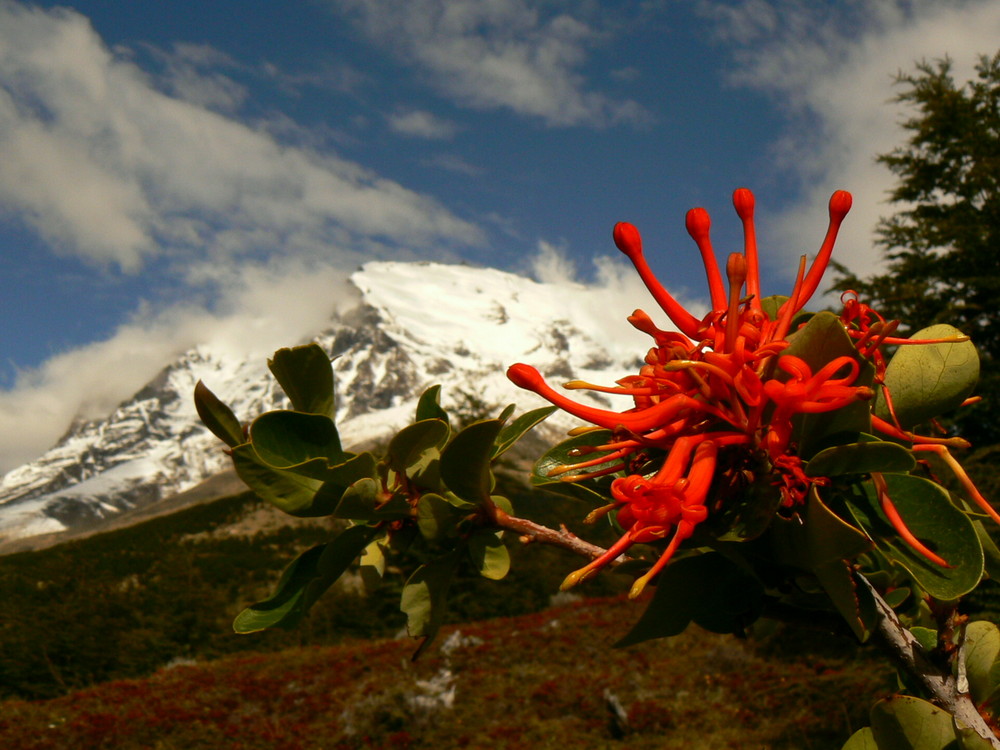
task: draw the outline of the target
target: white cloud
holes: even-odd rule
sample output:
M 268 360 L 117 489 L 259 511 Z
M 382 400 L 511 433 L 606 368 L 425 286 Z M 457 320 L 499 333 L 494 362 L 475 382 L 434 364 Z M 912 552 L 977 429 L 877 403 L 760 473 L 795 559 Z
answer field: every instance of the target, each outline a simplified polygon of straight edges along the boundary
M 539 283 L 574 287 L 574 292 L 565 313 L 565 317 L 598 341 L 610 342 L 608 346 L 617 351 L 634 351 L 636 360 L 640 360 L 652 345 L 652 338 L 630 326 L 626 320 L 637 308 L 645 311 L 659 327 L 665 330 L 678 330 L 655 301 L 630 263 L 621 255 L 599 255 L 592 259 L 592 281 L 584 283 L 580 279 L 580 270 L 572 258 L 570 248 L 539 239 L 535 256 L 530 259 L 530 273 Z M 709 313 L 709 307 L 702 302 L 690 299 L 683 291 L 679 294 L 674 290 L 676 299 L 699 320 Z
M 199 344 L 237 355 L 264 359 L 279 347 L 292 345 L 323 330 L 336 310 L 349 308 L 360 298 L 344 272 L 329 265 L 285 261 L 263 265 L 245 266 L 220 278 L 219 295 L 211 313 L 200 307 L 181 305 L 151 314 L 139 315 L 119 328 L 110 338 L 58 354 L 36 369 L 22 372 L 13 388 L 0 393 L 0 474 L 33 459 L 53 445 L 75 418 L 101 418 L 140 389 L 177 356 Z
M 823 236 L 827 199 L 836 188 L 853 192 L 855 205 L 842 230 L 835 257 L 863 276 L 880 268 L 880 253 L 873 245 L 873 231 L 879 218 L 898 210 L 887 202 L 887 192 L 895 183 L 895 177 L 874 158 L 904 144 L 907 136 L 899 125 L 907 113 L 891 100 L 900 91 L 892 85 L 897 72 L 913 73 L 915 61 L 952 57 L 955 81 L 972 79 L 978 55 L 995 53 L 1000 39 L 1000 5 L 992 0 L 974 0 L 944 3 L 919 0 L 915 2 L 868 0 L 855 6 L 827 5 L 803 2 L 766 3 L 754 0 L 739 6 L 708 5 L 726 33 L 730 49 L 735 45 L 740 66 L 732 80 L 773 94 L 788 110 L 793 124 L 774 147 L 775 159 L 803 181 L 802 196 L 778 219 L 774 237 L 791 262 L 803 252 L 815 253 Z
M 165 68 L 162 77 L 169 92 L 178 98 L 199 106 L 224 112 L 236 112 L 246 100 L 249 93 L 247 88 L 218 70 L 242 68 L 233 58 L 206 44 L 175 43 L 169 52 L 152 46 L 147 47 L 151 53 Z
M 390 128 L 394 131 L 403 135 L 414 137 L 432 139 L 448 139 L 454 136 L 456 129 L 455 124 L 437 116 L 430 112 L 422 110 L 410 110 L 392 114 L 387 118 Z
M 441 92 L 466 105 L 482 109 L 507 108 L 519 114 L 537 117 L 552 126 L 586 125 L 600 127 L 619 122 L 644 121 L 649 115 L 635 101 L 614 99 L 589 89 L 580 69 L 586 61 L 588 49 L 599 40 L 598 32 L 568 13 L 548 14 L 541 12 L 542 4 L 528 0 L 409 0 L 331 0 L 334 5 L 357 17 L 361 26 L 369 36 L 409 62 L 415 63 Z
M 532 269 L 534 278 L 539 282 L 557 284 L 577 281 L 577 270 L 573 261 L 567 256 L 565 247 L 559 247 L 545 240 L 539 240 L 537 246 L 538 251 L 532 262 Z
M 421 160 L 421 164 L 428 166 L 442 169 L 453 173 L 470 177 L 478 177 L 486 174 L 487 170 L 484 168 L 471 163 L 456 154 L 448 153 L 440 153 Z
M 240 254 L 268 255 L 278 248 L 320 256 L 332 246 L 360 249 L 373 239 L 406 245 L 479 244 L 484 240 L 479 228 L 457 217 L 434 200 L 329 153 L 279 144 L 271 135 L 205 107 L 229 97 L 229 105 L 238 101 L 240 92 L 205 74 L 201 67 L 219 57 L 206 47 L 178 47 L 173 58 L 184 61 L 190 74 L 173 87 L 197 103 L 161 93 L 134 63 L 109 51 L 84 17 L 67 9 L 44 10 L 12 3 L 0 4 L 0 209 L 19 217 L 55 245 L 98 263 L 115 263 L 127 270 L 137 270 L 152 254 L 169 252 L 184 262 L 207 251 L 217 259 Z

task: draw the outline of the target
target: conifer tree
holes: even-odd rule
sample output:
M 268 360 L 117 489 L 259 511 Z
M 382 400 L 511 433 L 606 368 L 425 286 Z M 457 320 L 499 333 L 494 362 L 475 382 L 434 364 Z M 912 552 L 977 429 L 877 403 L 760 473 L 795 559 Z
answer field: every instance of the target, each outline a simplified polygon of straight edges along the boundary
M 951 74 L 951 59 L 919 63 L 913 73 L 897 75 L 897 84 L 902 88 L 895 101 L 912 107 L 913 115 L 903 123 L 909 137 L 905 144 L 877 157 L 879 162 L 887 166 L 899 180 L 888 196 L 899 209 L 878 224 L 876 242 L 887 258 L 886 272 L 862 280 L 841 267 L 835 289 L 855 289 L 888 319 L 906 320 L 911 331 L 936 323 L 950 322 L 972 337 L 984 361 L 978 392 L 985 400 L 959 414 L 961 432 L 979 446 L 1000 442 L 1000 375 L 996 371 L 1000 356 L 1000 167 L 1000 53 L 979 58 L 974 79 L 958 85 Z

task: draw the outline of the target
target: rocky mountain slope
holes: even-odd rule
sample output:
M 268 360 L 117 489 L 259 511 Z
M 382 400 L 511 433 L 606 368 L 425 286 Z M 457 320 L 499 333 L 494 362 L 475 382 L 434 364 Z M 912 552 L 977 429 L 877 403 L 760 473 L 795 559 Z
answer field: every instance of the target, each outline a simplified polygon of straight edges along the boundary
M 337 420 L 345 446 L 357 446 L 379 439 L 410 420 L 418 395 L 428 386 L 441 383 L 445 406 L 468 397 L 500 406 L 516 402 L 523 410 L 540 405 L 540 400 L 515 388 L 503 376 L 509 363 L 527 361 L 558 382 L 572 377 L 607 383 L 634 369 L 645 345 L 641 336 L 601 336 L 608 319 L 620 332 L 631 309 L 611 310 L 595 291 L 576 284 L 544 284 L 498 270 L 436 264 L 383 262 L 367 264 L 350 277 L 362 300 L 355 308 L 340 314 L 314 338 L 332 358 L 338 395 Z M 220 443 L 199 423 L 191 394 L 200 378 L 244 420 L 286 404 L 263 360 L 205 346 L 194 348 L 167 365 L 156 378 L 103 419 L 76 422 L 53 448 L 37 459 L 8 473 L 0 482 L 0 546 L 32 536 L 82 530 L 137 509 L 146 509 L 215 476 L 229 464 Z M 547 428 L 565 430 L 575 422 L 556 415 Z

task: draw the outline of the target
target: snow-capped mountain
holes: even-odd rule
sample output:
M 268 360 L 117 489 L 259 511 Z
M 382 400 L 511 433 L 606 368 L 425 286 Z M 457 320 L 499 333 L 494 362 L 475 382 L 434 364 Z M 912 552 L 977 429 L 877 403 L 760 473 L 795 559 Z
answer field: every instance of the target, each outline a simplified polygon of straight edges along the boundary
M 336 420 L 346 447 L 380 438 L 411 420 L 418 395 L 427 387 L 440 382 L 445 407 L 463 393 L 500 405 L 516 402 L 522 411 L 542 404 L 541 400 L 514 387 L 504 376 L 508 364 L 530 362 L 557 383 L 573 377 L 606 384 L 633 370 L 647 345 L 641 336 L 629 337 L 623 319 L 632 309 L 608 309 L 608 300 L 595 291 L 574 283 L 543 284 L 498 270 L 426 263 L 382 263 L 369 263 L 350 277 L 360 294 L 361 304 L 331 320 L 329 327 L 313 337 L 332 356 L 338 400 Z M 286 404 L 264 361 L 203 345 L 185 353 L 104 419 L 76 422 L 56 445 L 38 459 L 8 473 L 0 482 L 0 543 L 40 534 L 80 529 L 132 509 L 144 507 L 196 485 L 229 465 L 220 442 L 201 425 L 193 405 L 192 391 L 199 378 L 244 420 Z M 562 431 L 576 424 L 571 418 L 556 414 L 548 423 Z M 614 337 L 601 336 L 606 323 L 613 323 Z

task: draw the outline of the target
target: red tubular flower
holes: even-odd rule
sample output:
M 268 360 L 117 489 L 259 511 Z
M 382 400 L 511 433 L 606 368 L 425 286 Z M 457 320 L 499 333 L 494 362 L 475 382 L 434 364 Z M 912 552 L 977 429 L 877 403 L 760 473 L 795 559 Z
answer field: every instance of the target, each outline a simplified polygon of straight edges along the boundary
M 751 297 L 750 304 L 754 310 L 760 311 L 760 290 L 759 265 L 754 218 L 755 199 L 751 191 L 745 188 L 738 188 L 733 195 L 733 201 L 734 207 L 743 224 L 744 234 L 744 253 L 746 257 L 748 271 L 747 282 L 747 294 Z
M 679 304 L 661 285 L 649 267 L 643 254 L 641 236 L 634 226 L 626 222 L 620 222 L 614 226 L 613 236 L 614 242 L 621 252 L 630 260 L 653 297 L 678 328 L 689 337 L 696 337 L 700 322 Z
M 764 393 L 776 406 L 767 435 L 767 448 L 773 459 L 786 452 L 791 434 L 791 417 L 797 413 L 818 413 L 840 409 L 856 401 L 870 399 L 874 394 L 870 388 L 852 386 L 860 370 L 857 360 L 847 356 L 835 358 L 814 375 L 808 365 L 798 357 L 786 355 L 778 358 L 777 367 L 792 377 L 785 381 L 772 379 L 763 384 Z M 833 375 L 846 367 L 849 374 L 834 380 Z
M 568 588 L 592 576 L 625 551 L 634 543 L 646 543 L 671 537 L 668 546 L 651 569 L 634 583 L 630 592 L 630 599 L 638 596 L 650 580 L 667 565 L 680 543 L 691 536 L 696 526 L 709 515 L 705 503 L 715 471 L 718 448 L 712 440 L 686 437 L 677 440 L 660 470 L 651 478 L 635 475 L 617 478 L 612 484 L 611 491 L 618 507 L 618 522 L 626 531 L 625 535 L 603 555 L 567 577 L 562 587 Z
M 680 332 L 662 330 L 643 310 L 636 310 L 627 320 L 654 340 L 639 371 L 605 387 L 574 380 L 565 387 L 628 396 L 633 406 L 619 411 L 592 407 L 573 400 L 552 388 L 535 368 L 519 363 L 508 368 L 509 379 L 579 418 L 613 433 L 607 445 L 574 453 L 582 460 L 555 468 L 551 475 L 567 482 L 618 473 L 610 487 L 614 502 L 593 515 L 614 511 L 625 534 L 603 554 L 566 578 L 564 589 L 596 573 L 636 543 L 666 541 L 666 549 L 631 589 L 634 597 L 667 565 L 679 547 L 712 510 L 740 500 L 748 481 L 770 483 L 780 495 L 782 507 L 801 505 L 812 485 L 828 483 L 825 478 L 806 476 L 793 439 L 793 421 L 797 415 L 833 411 L 874 396 L 871 387 L 854 385 L 860 373 L 859 358 L 843 356 L 826 363 L 815 374 L 803 358 L 783 354 L 793 319 L 818 289 L 840 227 L 851 206 L 851 194 L 837 190 L 830 199 L 828 231 L 811 266 L 802 258 L 791 294 L 773 318 L 762 308 L 753 194 L 742 187 L 733 193 L 733 204 L 744 228 L 744 250 L 728 256 L 726 265 L 727 291 L 710 239 L 710 217 L 703 208 L 693 209 L 686 214 L 686 227 L 698 248 L 705 268 L 712 309 L 701 321 L 680 305 L 657 280 L 646 261 L 639 232 L 631 223 L 618 223 L 613 230 L 614 243 L 632 263 L 648 290 Z M 860 357 L 874 360 L 878 385 L 885 367 L 879 348 L 886 343 L 902 343 L 891 337 L 894 326 L 846 294 L 841 321 L 855 343 Z M 896 528 L 905 540 L 933 561 L 932 553 L 917 543 L 899 518 Z M 904 434 L 898 427 L 873 418 L 876 429 Z M 919 439 L 920 450 L 937 450 L 930 440 Z M 880 493 L 889 514 L 894 510 L 886 494 Z M 974 496 L 975 502 L 992 515 L 995 511 Z
M 815 292 L 818 287 L 830 260 L 835 241 L 841 225 L 852 205 L 852 197 L 850 193 L 839 189 L 831 197 L 829 203 L 829 227 L 819 252 L 803 282 L 802 290 L 797 296 L 797 309 L 802 309 Z
M 720 309 L 727 305 L 720 272 L 709 237 L 710 229 L 710 218 L 708 212 L 703 208 L 695 208 L 688 211 L 686 217 L 686 228 L 689 234 L 695 242 L 701 254 L 706 272 L 713 309 Z

